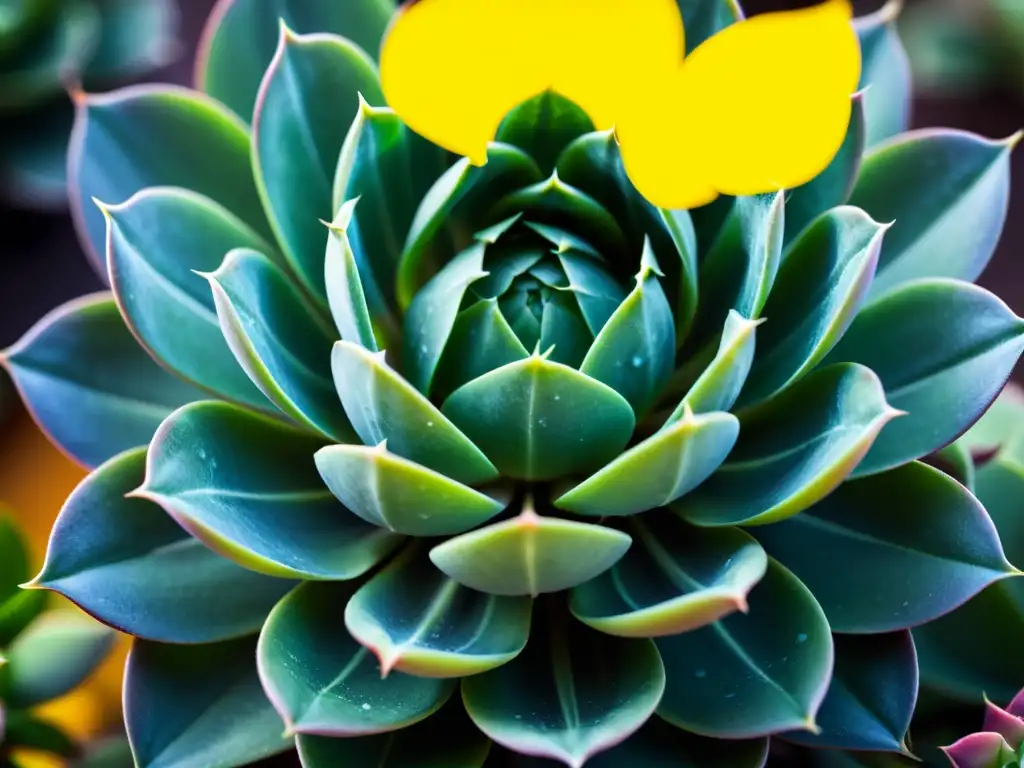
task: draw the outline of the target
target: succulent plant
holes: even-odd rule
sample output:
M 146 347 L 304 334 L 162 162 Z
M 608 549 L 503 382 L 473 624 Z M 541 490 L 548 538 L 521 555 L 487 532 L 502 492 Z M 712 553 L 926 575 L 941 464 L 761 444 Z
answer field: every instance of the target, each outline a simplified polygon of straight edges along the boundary
M 75 110 L 64 91 L 84 85 L 89 88 L 106 87 L 167 63 L 178 49 L 174 37 L 176 11 L 173 0 L 1 0 L 0 5 L 0 194 L 17 206 L 51 208 L 67 206 L 66 155 Z
M 845 142 L 828 169 L 805 186 L 777 194 L 724 199 L 692 211 L 654 208 L 627 183 L 613 132 L 597 132 L 575 106 L 551 92 L 529 99 L 507 115 L 482 167 L 451 157 L 411 132 L 384 103 L 373 57 L 394 10 L 387 1 L 235 0 L 219 4 L 205 35 L 196 88 L 138 87 L 82 98 L 72 154 L 72 198 L 83 241 L 112 289 L 56 309 L 2 356 L 26 404 L 55 442 L 93 471 L 65 503 L 34 586 L 62 593 L 102 621 L 135 636 L 125 679 L 125 719 L 138 766 L 241 765 L 296 746 L 304 766 L 533 764 L 763 766 L 771 738 L 816 747 L 904 752 L 919 683 L 912 628 L 948 613 L 991 584 L 1015 575 L 984 506 L 954 478 L 921 462 L 963 434 L 997 396 L 1024 347 L 1024 322 L 974 281 L 990 259 L 1006 216 L 1011 141 L 952 131 L 906 132 L 909 80 L 890 17 L 857 19 L 865 73 Z M 733 0 L 679 0 L 691 50 L 740 16 Z
M 111 650 L 115 633 L 74 609 L 44 610 L 48 601 L 45 593 L 18 588 L 30 577 L 28 555 L 24 541 L 12 518 L 0 509 L 0 766 L 29 766 L 34 753 L 47 753 L 65 758 L 78 757 L 82 752 L 82 745 L 46 719 L 45 714 L 37 712 L 38 708 L 74 689 L 90 675 Z
M 1024 764 L 1024 691 L 1020 691 L 1005 710 L 987 700 L 982 731 L 964 737 L 944 750 L 954 768 L 1021 768 Z

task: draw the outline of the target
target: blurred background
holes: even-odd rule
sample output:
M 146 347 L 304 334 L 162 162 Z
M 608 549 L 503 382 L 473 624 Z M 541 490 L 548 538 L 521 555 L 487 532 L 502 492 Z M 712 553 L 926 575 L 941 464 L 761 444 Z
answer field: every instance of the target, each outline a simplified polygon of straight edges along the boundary
M 992 138 L 1005 138 L 1024 126 L 1024 0 L 908 0 L 900 13 L 900 31 L 910 53 L 917 88 L 913 117 L 914 127 L 945 126 L 970 130 Z M 16 340 L 47 311 L 70 298 L 103 289 L 79 248 L 68 214 L 59 208 L 45 213 L 12 206 L 0 198 L 0 350 Z M 13 508 L 29 530 L 37 560 L 41 562 L 48 530 L 62 502 L 84 473 L 54 450 L 7 394 L 7 409 L 3 409 L 3 384 L 0 380 L 0 501 Z M 139 79 L 189 85 L 197 39 L 214 0 L 178 0 L 179 16 L 175 43 L 173 15 L 147 16 L 136 23 L 164 24 L 164 41 L 148 63 L 158 67 Z M 1018 256 L 1024 246 L 1024 151 L 1018 149 L 1013 158 L 1014 190 L 1006 229 L 997 255 L 980 281 L 1003 297 L 1018 314 L 1024 314 L 1024 268 Z M 117 718 L 123 648 L 87 688 L 52 706 L 53 717 L 77 725 L 78 732 L 99 729 Z M 742 0 L 748 15 L 770 10 L 793 9 L 815 4 L 812 0 Z M 884 0 L 854 0 L 858 15 L 880 10 Z M 0 131 L 0 156 L 8 138 Z M 126 0 L 146 6 L 144 0 Z

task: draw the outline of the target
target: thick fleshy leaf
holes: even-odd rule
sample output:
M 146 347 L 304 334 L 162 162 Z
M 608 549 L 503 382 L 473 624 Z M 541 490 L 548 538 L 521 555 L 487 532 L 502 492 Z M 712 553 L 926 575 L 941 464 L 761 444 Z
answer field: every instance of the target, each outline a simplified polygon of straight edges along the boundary
M 681 418 L 637 445 L 555 500 L 555 506 L 581 515 L 592 516 L 620 516 L 631 515 L 669 504 L 695 488 L 716 470 L 726 458 L 733 447 L 739 434 L 739 421 L 731 414 L 718 412 L 696 415 L 688 408 Z
M 255 662 L 255 638 L 248 637 L 210 645 L 167 645 L 141 640 L 135 640 L 126 665 L 124 689 L 125 723 L 138 768 L 173 768 L 188 765 L 218 766 L 228 768 L 246 765 L 288 749 L 293 741 L 283 734 L 280 719 L 261 689 Z
M 918 670 L 916 654 L 910 632 L 902 632 L 861 636 L 834 635 L 835 667 L 829 689 L 818 713 L 817 723 L 821 730 L 820 734 L 797 732 L 786 734 L 786 738 L 813 747 L 896 752 L 909 754 L 906 738 L 918 694 Z
M 921 460 L 940 469 L 955 479 L 971 491 L 975 491 L 975 466 L 969 449 L 959 441 L 950 444 L 929 456 Z
M 600 633 L 566 617 L 560 604 L 552 603 L 543 607 L 550 609 L 546 624 L 534 630 L 525 651 L 511 662 L 495 670 L 463 680 L 462 690 L 466 708 L 477 727 L 494 741 L 522 753 L 551 758 L 574 768 L 580 768 L 590 757 L 617 744 L 639 729 L 654 711 L 665 687 L 665 670 L 652 640 L 616 638 Z
M 470 588 L 496 595 L 537 595 L 571 588 L 596 577 L 619 561 L 631 544 L 632 538 L 623 532 L 601 526 L 537 515 L 528 501 L 519 516 L 451 539 L 430 550 L 430 558 L 437 567 L 451 578 Z
M 724 740 L 701 737 L 671 725 L 659 717 L 652 717 L 642 728 L 621 744 L 592 758 L 587 763 L 588 768 L 623 768 L 627 766 L 641 766 L 650 768 L 764 768 L 768 757 L 769 742 L 767 738 L 748 740 Z
M 159 503 L 182 527 L 215 551 L 254 571 L 285 578 L 345 580 L 364 574 L 398 545 L 401 538 L 359 519 L 340 504 L 320 478 L 312 457 L 326 441 L 281 422 L 256 415 L 226 403 L 203 402 L 182 408 L 164 422 L 150 446 L 144 485 L 132 495 Z
M 341 402 L 356 432 L 364 444 L 374 446 L 386 441 L 390 452 L 434 470 L 462 483 L 472 485 L 496 479 L 499 473 L 476 445 L 427 399 L 384 362 L 384 352 L 373 353 L 362 347 L 346 341 L 335 343 L 332 355 L 332 371 Z
M 667 687 L 657 713 L 674 725 L 702 735 L 732 739 L 752 738 L 799 728 L 814 729 L 815 716 L 827 690 L 833 667 L 833 644 L 825 616 L 809 590 L 800 581 L 776 561 L 769 559 L 766 575 L 751 592 L 749 614 L 735 613 L 708 627 L 656 641 L 666 667 Z
M 297 423 L 338 441 L 351 441 L 355 436 L 336 397 L 330 366 L 330 351 L 338 336 L 324 318 L 309 306 L 299 290 L 279 267 L 259 252 L 248 250 L 231 251 L 217 270 L 207 275 L 222 332 L 238 363 L 270 401 Z
M 765 403 L 740 416 L 740 436 L 727 461 L 707 481 L 673 505 L 684 518 L 699 525 L 765 524 L 777 522 L 802 511 L 828 495 L 846 478 L 868 450 L 882 428 L 897 414 L 886 402 L 881 382 L 871 370 L 859 365 L 835 365 L 813 373 Z
M 87 83 L 121 78 L 126 79 L 139 76 L 149 70 L 169 64 L 180 53 L 179 42 L 175 37 L 178 30 L 179 12 L 174 0 L 104 0 L 96 4 L 100 12 L 100 35 L 84 75 Z
M 997 532 L 981 504 L 957 482 L 937 469 L 915 462 L 878 475 L 847 482 L 814 507 L 783 523 L 758 529 L 755 534 L 771 555 L 783 561 L 814 592 L 835 631 L 851 633 L 880 633 L 923 624 L 953 610 L 988 585 L 1014 572 L 1004 555 Z M 844 563 L 841 577 L 835 568 L 838 561 Z
M 344 2 L 312 3 L 300 0 L 219 0 L 207 23 L 200 43 L 195 78 L 197 86 L 232 109 L 246 121 L 253 113 L 260 83 L 273 58 L 279 39 L 281 22 L 299 33 L 333 33 L 349 39 L 374 58 L 378 56 L 379 43 L 395 9 L 394 0 L 348 0 Z
M 1024 745 L 1024 720 L 1020 714 L 1014 714 L 1020 712 L 1024 706 L 1024 694 L 1018 694 L 1005 710 L 989 700 L 986 701 L 983 729 L 987 731 L 997 732 L 1001 734 L 1013 745 Z
M 549 174 L 554 170 L 559 155 L 565 147 L 580 136 L 594 130 L 593 123 L 584 111 L 573 102 L 549 90 L 522 103 L 510 111 L 498 128 L 495 140 L 518 147 L 535 159 L 542 173 Z
M 474 380 L 452 393 L 443 404 L 443 412 L 478 445 L 504 476 L 535 480 L 545 480 L 576 472 L 592 470 L 613 458 L 624 448 L 633 430 L 635 420 L 628 402 L 611 388 L 567 366 L 534 355 L 527 359 L 505 365 Z
M 113 647 L 115 636 L 113 631 L 76 611 L 61 610 L 48 612 L 38 618 L 5 649 L 6 661 L 4 689 L 5 704 L 13 708 L 24 709 L 55 699 L 81 684 L 99 665 Z
M 92 468 L 127 449 L 148 443 L 160 422 L 176 408 L 205 395 L 158 365 L 139 345 L 126 326 L 114 301 L 107 292 L 76 299 L 48 313 L 14 346 L 5 352 L 2 359 L 30 412 L 51 440 L 77 461 Z M 74 418 L 67 418 L 70 403 L 74 404 Z M 101 359 L 102 365 L 86 364 Z
M 419 547 L 411 547 L 357 591 L 345 607 L 345 624 L 352 636 L 377 656 L 384 674 L 394 670 L 422 677 L 458 678 L 480 673 L 507 663 L 521 652 L 529 637 L 532 603 L 528 597 L 496 596 L 465 588 L 446 576 L 432 564 L 425 550 Z
M 238 218 L 212 200 L 182 188 L 148 188 L 122 204 L 103 208 L 108 221 L 107 260 L 114 295 L 129 327 L 145 348 L 157 359 L 188 380 L 220 396 L 254 408 L 273 408 L 237 363 L 221 331 L 210 288 L 197 272 L 213 272 L 222 262 L 226 253 L 235 248 L 248 248 L 271 254 L 274 249 Z
M 5 648 L 25 629 L 45 607 L 46 600 L 44 595 L 18 588 L 31 577 L 28 544 L 15 521 L 14 516 L 0 503 L 0 648 Z
M 264 238 L 272 237 L 252 176 L 249 155 L 249 137 L 244 125 L 221 105 L 197 92 L 171 86 L 136 86 L 81 99 L 69 153 L 69 180 L 72 210 L 85 249 L 100 274 L 105 275 L 105 226 L 103 214 L 92 202 L 93 198 L 112 204 L 122 203 L 142 189 L 157 186 L 184 187 L 218 202 Z
M 1010 186 L 1009 153 L 1019 137 L 997 142 L 964 131 L 926 130 L 906 134 L 867 154 L 849 203 L 863 209 L 878 222 L 894 222 L 885 239 L 870 296 L 876 298 L 907 281 L 927 277 L 946 277 L 972 281 L 980 275 L 995 250 L 1006 218 Z
M 689 55 L 693 50 L 710 37 L 744 18 L 739 3 L 734 0 L 675 0 L 681 12 L 686 33 L 686 51 Z
M 293 586 L 293 582 L 268 577 L 243 568 L 217 554 L 192 537 L 156 505 L 141 499 L 125 498 L 144 481 L 146 451 L 142 447 L 113 458 L 91 474 L 69 497 L 54 525 L 44 566 L 32 586 L 59 592 L 102 621 L 132 635 L 164 642 L 183 643 L 212 642 L 256 632 L 275 603 Z
M 1020 436 L 1024 436 L 1022 431 L 1016 441 L 1009 443 L 990 460 L 978 469 L 975 480 L 975 491 L 998 529 L 1007 556 L 1011 563 L 1024 568 L 1024 516 L 1020 502 L 1024 495 L 1024 464 L 1022 460 Z
M 429 768 L 482 768 L 491 750 L 491 742 L 476 728 L 468 717 L 460 700 L 455 696 L 433 716 L 410 727 L 380 735 L 341 739 L 301 734 L 296 739 L 299 755 L 303 768 Z
M 747 594 L 764 575 L 767 565 L 765 552 L 750 536 L 737 529 L 701 529 L 689 525 L 666 510 L 630 520 L 630 529 L 638 541 L 617 564 L 594 579 L 575 588 L 572 593 L 571 610 L 576 617 L 602 632 L 625 637 L 657 637 L 691 631 L 716 621 L 735 611 L 747 611 Z
M 356 445 L 333 445 L 322 448 L 314 455 L 316 465 L 326 485 L 345 506 L 366 521 L 397 533 L 413 536 L 443 536 L 457 534 L 474 528 L 500 513 L 506 507 L 504 502 L 479 492 L 428 468 L 390 453 L 385 441 L 375 447 Z
M 328 225 L 329 233 L 325 256 L 325 290 L 334 323 L 342 339 L 360 345 L 372 352 L 379 350 L 376 332 L 386 333 L 391 330 L 391 326 L 375 328 L 370 312 L 369 302 L 373 295 L 368 297 L 348 234 L 358 199 L 353 199 L 342 204 L 332 222 Z
M 870 147 L 907 129 L 910 123 L 912 88 L 910 63 L 897 31 L 896 21 L 902 5 L 898 0 L 889 0 L 883 8 L 872 14 L 855 19 L 854 26 L 860 40 L 862 60 L 859 88 L 865 91 L 866 145 Z
M 282 24 L 278 48 L 262 82 L 253 115 L 252 155 L 256 181 L 270 220 L 285 255 L 300 280 L 316 296 L 326 298 L 322 255 L 328 238 L 320 220 L 331 220 L 336 212 L 333 205 L 333 175 L 345 137 L 359 109 L 360 94 L 371 103 L 384 104 L 375 65 L 365 52 L 348 40 L 328 34 L 297 35 Z
M 890 405 L 908 414 L 887 427 L 855 472 L 860 475 L 881 471 L 927 455 L 951 442 L 976 420 L 998 395 L 1024 349 L 1024 320 L 1016 316 L 998 297 L 981 288 L 955 280 L 932 279 L 912 282 L 897 289 L 863 310 L 825 362 L 858 362 L 871 368 L 882 381 Z M 917 350 L 915 355 L 907 355 L 907 349 Z
M 832 209 L 817 219 L 792 246 L 780 269 L 764 310 L 768 321 L 758 333 L 757 349 L 752 369 L 739 401 L 741 407 L 766 399 L 788 386 L 814 368 L 840 340 L 853 321 L 867 294 L 875 271 L 886 227 L 875 222 L 861 210 L 845 206 Z
M 1011 450 L 1006 457 L 1011 458 L 1017 452 L 1018 435 L 1024 435 L 1024 391 L 1018 383 L 1010 381 L 994 402 L 968 431 L 957 440 L 957 444 L 964 446 L 972 456 L 988 456 L 1007 449 Z
M 950 746 L 941 748 L 954 768 L 1013 768 L 1018 756 L 1014 750 L 1000 734 L 988 732 L 978 732 L 962 738 Z
M 259 673 L 268 696 L 291 732 L 338 737 L 364 736 L 401 729 L 428 717 L 443 705 L 454 689 L 454 681 L 416 677 L 394 672 L 384 678 L 372 653 L 350 637 L 344 625 L 343 608 L 352 591 L 344 584 L 309 582 L 298 588 L 280 602 L 271 614 L 261 633 L 257 654 Z

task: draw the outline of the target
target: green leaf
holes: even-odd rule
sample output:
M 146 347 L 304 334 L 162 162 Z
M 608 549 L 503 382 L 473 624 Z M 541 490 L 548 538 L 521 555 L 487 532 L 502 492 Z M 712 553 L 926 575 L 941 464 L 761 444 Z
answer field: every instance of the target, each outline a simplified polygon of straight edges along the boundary
M 594 469 L 616 456 L 626 445 L 635 424 L 632 410 L 626 400 L 612 389 L 567 366 L 534 355 L 527 359 L 505 365 L 470 382 L 452 393 L 444 402 L 443 411 L 488 457 L 504 476 L 533 480 L 543 480 Z
M 476 527 L 501 512 L 505 506 L 504 502 L 479 492 L 428 468 L 388 452 L 385 440 L 377 446 L 347 445 L 333 445 L 322 448 L 314 455 L 316 465 L 325 483 L 345 506 L 366 521 L 394 532 L 414 536 L 445 536 L 461 533 Z
M 384 676 L 395 670 L 420 677 L 461 678 L 487 671 L 508 662 L 521 652 L 529 637 L 532 603 L 528 597 L 500 596 L 485 594 L 461 586 L 435 568 L 423 548 L 411 547 L 382 571 L 373 577 L 349 600 L 345 609 L 345 623 L 351 635 L 377 656 Z
M 360 94 L 372 103 L 384 103 L 376 67 L 368 55 L 347 39 L 327 34 L 296 35 L 282 23 L 277 52 L 262 81 L 253 116 L 252 163 L 259 190 L 270 221 L 289 264 L 303 284 L 314 296 L 326 298 L 322 255 L 328 237 L 319 221 L 333 219 L 333 173 L 347 132 L 359 110 Z
M 955 479 L 969 490 L 974 492 L 975 466 L 970 451 L 963 443 L 957 441 L 922 459 L 926 463 L 939 469 Z
M 491 743 L 472 723 L 458 697 L 453 697 L 446 705 L 428 719 L 402 730 L 379 735 L 340 739 L 300 734 L 296 740 L 302 768 L 336 768 L 341 765 L 350 768 L 482 768 L 491 750 Z
M 60 610 L 47 612 L 38 618 L 5 649 L 8 664 L 5 673 L 5 703 L 12 708 L 28 708 L 57 698 L 81 684 L 99 665 L 112 649 L 115 637 L 113 631 L 76 611 Z
M 1005 550 L 1010 562 L 1024 566 L 1024 517 L 1021 513 L 1020 500 L 1024 494 L 1024 468 L 1019 451 L 1020 442 L 1008 446 L 977 470 L 975 492 L 987 510 L 998 530 Z
M 594 126 L 588 115 L 573 102 L 550 90 L 527 100 L 510 110 L 498 128 L 495 141 L 518 147 L 535 159 L 542 173 L 549 174 L 554 170 L 560 154 L 565 147 L 582 135 L 594 131 Z
M 281 21 L 299 33 L 331 33 L 348 38 L 372 57 L 377 58 L 380 41 L 395 9 L 394 0 L 348 0 L 342 3 L 310 3 L 305 0 L 222 0 L 208 20 L 200 43 L 195 78 L 197 86 L 232 109 L 245 120 L 253 114 L 260 83 L 273 58 L 278 42 Z
M 455 681 L 415 677 L 395 672 L 383 678 L 372 653 L 350 637 L 344 625 L 341 607 L 352 593 L 348 585 L 310 582 L 299 587 L 281 601 L 271 614 L 261 633 L 257 654 L 257 662 L 264 688 L 290 732 L 337 737 L 365 736 L 401 729 L 430 716 L 446 702 L 455 687 Z
M 845 206 L 832 209 L 817 219 L 792 246 L 778 273 L 774 286 L 763 311 L 768 321 L 758 335 L 758 344 L 752 369 L 739 401 L 741 407 L 767 399 L 792 384 L 814 368 L 841 339 L 862 306 L 875 272 L 887 227 L 876 223 L 861 210 Z
M 358 198 L 342 203 L 335 218 L 328 226 L 329 233 L 325 256 L 325 288 L 328 302 L 335 325 L 342 339 L 360 345 L 372 352 L 379 350 L 365 289 L 348 234 Z
M 324 485 L 313 462 L 313 454 L 324 445 L 324 440 L 273 419 L 252 414 L 230 404 L 206 401 L 184 407 L 168 418 L 157 432 L 149 449 L 145 482 L 133 495 L 160 504 L 183 528 L 218 553 L 252 570 L 284 578 L 352 580 L 370 569 L 397 547 L 401 539 L 350 514 Z
M 221 330 L 238 363 L 270 401 L 297 423 L 338 441 L 354 440 L 354 433 L 338 404 L 330 368 L 330 351 L 336 338 L 334 331 L 306 302 L 297 288 L 279 267 L 257 251 L 235 249 L 230 252 L 217 271 L 204 275 L 209 281 Z
M 25 751 L 29 754 L 41 752 L 68 758 L 75 757 L 80 750 L 80 745 L 62 730 L 46 720 L 36 717 L 32 711 L 15 710 L 8 713 L 4 737 L 4 751 L 10 750 L 23 756 Z M 6 762 L 6 758 L 0 758 L 2 768 L 21 768 L 22 763 Z
M 950 611 L 990 584 L 1014 572 L 1005 557 L 996 532 L 983 507 L 964 487 L 938 470 L 916 462 L 873 476 L 848 482 L 808 511 L 783 523 L 759 529 L 756 534 L 771 556 L 781 559 L 814 592 L 835 631 L 851 633 L 880 633 L 923 624 Z M 844 563 L 841 573 L 835 569 L 837 561 Z
M 751 593 L 749 614 L 735 613 L 708 627 L 655 641 L 665 664 L 667 685 L 657 713 L 674 725 L 701 735 L 731 739 L 753 738 L 799 728 L 813 729 L 815 716 L 826 692 L 833 667 L 833 644 L 825 616 L 809 590 L 800 581 L 776 561 L 769 559 L 766 574 Z
M 777 522 L 801 512 L 828 495 L 851 473 L 882 429 L 897 413 L 887 404 L 879 377 L 863 365 L 834 365 L 814 372 L 762 405 L 740 416 L 740 436 L 728 460 L 707 481 L 673 505 L 685 519 L 700 525 L 764 524 Z
M 706 40 L 734 23 L 742 20 L 744 15 L 737 0 L 675 0 L 684 21 L 686 49 L 687 55 Z
M 69 183 L 72 214 L 78 228 L 81 241 L 98 272 L 105 275 L 106 227 L 102 212 L 92 203 L 93 199 L 119 204 L 145 188 L 160 186 L 181 186 L 218 202 L 263 238 L 272 238 L 253 178 L 249 158 L 249 137 L 245 126 L 220 104 L 196 92 L 171 86 L 137 86 L 83 98 L 78 105 L 78 113 L 69 151 Z
M 1001 390 L 1024 349 L 1024 320 L 1016 316 L 1001 300 L 984 289 L 958 281 L 942 279 L 919 280 L 901 287 L 864 309 L 825 362 L 853 361 L 870 367 L 881 380 L 890 405 L 908 414 L 885 429 L 855 473 L 861 475 L 881 471 L 929 454 L 951 442 L 977 420 Z M 918 351 L 913 356 L 906 353 L 911 349 Z
M 160 367 L 140 346 L 125 324 L 111 295 L 103 293 L 75 299 L 50 312 L 0 357 L 18 388 L 21 397 L 49 438 L 80 463 L 93 468 L 124 450 L 148 443 L 160 422 L 176 408 L 206 395 Z M 73 402 L 74 418 L 68 418 L 68 409 Z M 103 365 L 88 365 L 87 361 L 103 360 Z
M 866 145 L 871 147 L 892 136 L 903 132 L 909 128 L 912 93 L 910 64 L 896 28 L 896 20 L 902 5 L 898 0 L 889 0 L 883 8 L 872 14 L 854 19 L 854 26 L 860 41 L 862 62 L 859 90 L 865 91 Z
M 125 497 L 144 481 L 146 448 L 139 448 L 113 458 L 89 475 L 68 498 L 53 527 L 44 566 L 31 585 L 64 595 L 103 622 L 138 637 L 172 643 L 199 643 L 219 641 L 257 631 L 276 601 L 293 586 L 293 582 L 257 574 L 223 558 L 192 537 L 159 507 L 145 500 Z
M 973 281 L 980 275 L 993 255 L 1006 219 L 1010 186 L 1010 152 L 1019 137 L 995 142 L 970 133 L 948 130 L 910 132 L 867 154 L 850 201 L 880 222 L 894 222 L 886 236 L 870 296 L 874 299 L 910 280 L 928 277 L 945 277 Z
M 537 515 L 528 499 L 517 517 L 450 539 L 430 550 L 430 559 L 444 573 L 465 586 L 494 595 L 536 595 L 572 588 L 597 576 L 619 561 L 631 544 L 632 538 L 623 532 L 602 526 Z
M 100 32 L 97 46 L 85 72 L 86 83 L 137 77 L 152 69 L 170 64 L 179 54 L 179 42 L 176 38 L 179 16 L 177 6 L 170 0 L 103 0 L 96 5 L 100 13 Z
M 462 687 L 465 706 L 474 723 L 492 740 L 517 752 L 549 758 L 579 768 L 592 756 L 628 738 L 652 715 L 665 687 L 664 667 L 651 640 L 615 638 L 595 631 L 566 617 L 561 605 L 551 601 L 547 623 L 533 632 L 525 651 L 513 661 L 493 671 L 464 679 Z
M 587 764 L 590 768 L 622 768 L 626 766 L 641 766 L 645 768 L 764 768 L 768 757 L 769 740 L 765 739 L 745 740 L 722 740 L 705 738 L 675 727 L 658 717 L 652 717 L 641 729 L 621 744 L 591 759 Z
M 1024 432 L 1024 391 L 1015 382 L 1009 382 L 994 402 L 971 428 L 957 440 L 957 444 L 964 446 L 972 456 L 983 456 L 994 453 L 1004 453 L 1006 458 L 1013 458 L 1017 453 L 1017 447 Z
M 218 395 L 250 407 L 269 410 L 271 406 L 234 359 L 218 323 L 213 297 L 205 280 L 194 272 L 212 272 L 220 265 L 226 253 L 235 248 L 249 248 L 272 254 L 272 248 L 244 223 L 214 201 L 183 188 L 147 188 L 121 205 L 103 208 L 108 220 L 107 258 L 114 295 L 131 331 L 152 356 L 186 379 Z
M 4 648 L 28 626 L 45 607 L 45 596 L 18 588 L 30 578 L 30 563 L 27 543 L 13 516 L 0 503 L 0 648 Z
M 640 544 L 631 548 L 617 564 L 594 579 L 575 588 L 572 593 L 571 610 L 576 617 L 602 632 L 625 637 L 654 637 L 678 634 L 700 628 L 736 611 L 747 612 L 747 594 L 764 575 L 767 565 L 765 553 L 755 540 L 737 528 L 704 529 L 691 526 L 665 510 L 630 520 L 630 529 Z
M 440 177 L 423 198 L 412 222 L 397 271 L 396 296 L 400 310 L 407 310 L 416 294 L 442 266 L 471 243 L 468 233 L 476 231 L 488 210 L 506 194 L 540 180 L 541 174 L 535 162 L 518 148 L 493 142 L 488 148 L 487 161 L 484 166 L 473 166 L 467 158 L 462 158 Z M 471 227 L 466 233 L 460 234 L 467 227 Z
M 847 202 L 855 184 L 859 172 L 866 143 L 865 93 L 859 92 L 852 96 L 852 112 L 848 129 L 842 145 L 828 167 L 809 182 L 791 191 L 786 201 L 786 212 L 784 248 L 788 249 L 791 243 L 815 220 L 822 214 Z
M 332 355 L 332 367 L 335 383 L 343 406 L 357 434 L 365 445 L 377 445 L 386 440 L 390 452 L 441 473 L 464 484 L 473 485 L 495 479 L 500 475 L 476 445 L 427 399 L 386 364 L 383 351 L 375 354 L 346 340 L 335 343 Z
M 287 750 L 293 741 L 282 734 L 281 720 L 262 691 L 254 662 L 256 638 L 243 638 L 211 645 L 167 645 L 141 640 L 134 641 L 126 666 L 124 689 L 125 724 L 138 768 L 173 768 L 186 765 L 199 765 L 235 768 Z
M 630 449 L 602 469 L 556 499 L 555 507 L 585 516 L 621 516 L 632 515 L 669 504 L 695 488 L 712 474 L 726 458 L 733 447 L 739 434 L 739 422 L 732 414 L 716 412 L 695 416 L 692 410 L 687 409 L 683 417 Z
M 784 735 L 787 739 L 813 747 L 897 752 L 909 755 L 906 739 L 917 698 L 918 688 L 917 658 L 910 632 L 902 632 L 862 636 L 834 635 L 835 667 L 829 689 L 819 711 L 817 721 L 822 733 L 795 732 Z

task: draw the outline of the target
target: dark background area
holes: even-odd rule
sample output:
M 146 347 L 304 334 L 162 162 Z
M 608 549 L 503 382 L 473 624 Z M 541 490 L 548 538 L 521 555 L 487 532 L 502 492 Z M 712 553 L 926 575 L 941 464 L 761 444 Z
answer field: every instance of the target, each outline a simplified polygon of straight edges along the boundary
M 3 278 L 0 282 L 0 349 L 12 343 L 44 313 L 70 298 L 104 288 L 79 248 L 72 225 L 67 215 L 43 215 L 0 208 L 0 261 L 3 267 Z M 914 127 L 942 126 L 966 129 L 993 138 L 1005 138 L 1024 126 L 1024 93 L 996 89 L 968 98 L 918 98 L 914 108 Z M 1024 314 L 1024 272 L 1017 256 L 1024 245 L 1024 151 L 1018 149 L 1012 159 L 1014 185 L 1007 225 L 998 252 L 980 282 L 1005 299 L 1018 314 Z M 197 39 L 213 0 L 181 0 L 183 55 L 172 65 L 149 76 L 149 81 L 191 84 L 193 58 Z M 793 9 L 816 4 L 809 0 L 742 0 L 748 15 L 770 10 Z M 858 15 L 878 9 L 881 0 L 853 0 Z

